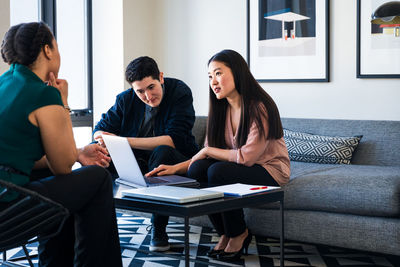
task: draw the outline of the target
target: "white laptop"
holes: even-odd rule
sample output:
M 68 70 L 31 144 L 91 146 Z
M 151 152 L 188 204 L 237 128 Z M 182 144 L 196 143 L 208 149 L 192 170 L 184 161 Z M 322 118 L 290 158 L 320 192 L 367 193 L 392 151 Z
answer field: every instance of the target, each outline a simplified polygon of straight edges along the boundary
M 157 200 L 182 204 L 185 203 L 198 201 L 217 198 L 220 198 L 224 196 L 224 192 L 219 192 L 196 189 L 197 188 L 191 188 L 172 186 L 159 186 L 157 187 L 147 187 L 131 189 L 121 191 L 122 196 L 129 197 L 141 198 L 146 199 Z
M 109 135 L 101 135 L 104 141 L 115 167 L 119 177 L 116 181 L 118 183 L 130 186 L 137 188 L 144 187 L 166 185 L 198 185 L 197 181 L 193 179 L 181 176 L 175 175 L 151 177 L 146 177 L 142 174 L 136 159 L 126 137 L 122 137 Z

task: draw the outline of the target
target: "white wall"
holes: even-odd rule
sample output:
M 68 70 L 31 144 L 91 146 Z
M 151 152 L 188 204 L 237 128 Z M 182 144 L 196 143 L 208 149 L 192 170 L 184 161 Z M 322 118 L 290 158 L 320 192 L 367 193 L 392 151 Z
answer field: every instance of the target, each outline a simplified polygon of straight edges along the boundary
M 147 55 L 157 60 L 159 58 L 158 51 L 159 44 L 158 43 L 158 39 L 159 33 L 158 24 L 161 23 L 160 18 L 162 14 L 158 8 L 153 8 L 156 4 L 157 0 L 125 0 L 123 3 L 123 29 L 124 41 L 123 45 L 124 49 L 124 71 L 129 62 L 140 56 Z M 130 86 L 126 82 L 126 87 Z
M 160 9 L 164 11 L 162 16 L 163 20 L 159 24 L 159 33 L 158 47 L 160 68 L 164 71 L 166 76 L 182 79 L 192 90 L 196 114 L 205 116 L 208 112 L 208 86 L 207 63 L 208 59 L 214 54 L 222 49 L 229 48 L 245 53 L 246 49 L 246 40 L 241 33 L 245 33 L 246 27 L 246 18 L 244 13 L 235 10 L 245 10 L 246 5 L 246 1 L 240 0 L 191 0 L 187 1 L 183 0 L 158 0 Z M 232 5 L 236 9 L 231 9 Z
M 10 1 L 8 0 L 0 0 L 0 42 L 2 41 L 5 34 L 10 26 Z M 0 60 L 0 75 L 4 73 L 9 68 L 8 64 L 4 63 L 4 62 L 1 57 Z
M 168 76 L 182 79 L 192 88 L 196 115 L 206 115 L 208 111 L 208 83 L 206 63 L 213 54 L 225 48 L 234 49 L 246 57 L 246 0 L 239 0 L 125 0 L 124 5 L 124 67 L 135 57 L 146 54 L 152 56 L 159 62 L 160 68 Z M 330 5 L 331 25 L 330 29 L 331 83 L 263 83 L 263 88 L 276 100 L 282 117 L 330 118 L 340 119 L 400 120 L 400 79 L 356 79 L 356 0 L 333 0 Z

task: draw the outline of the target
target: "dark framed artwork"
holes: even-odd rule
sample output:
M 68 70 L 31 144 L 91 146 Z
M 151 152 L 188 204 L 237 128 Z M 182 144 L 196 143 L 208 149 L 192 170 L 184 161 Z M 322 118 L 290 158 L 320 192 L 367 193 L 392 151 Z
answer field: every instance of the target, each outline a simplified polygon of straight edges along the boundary
M 371 23 L 371 14 L 381 5 L 391 1 L 392 0 L 358 0 L 357 3 L 357 78 L 400 78 L 400 27 L 392 24 L 383 25 Z
M 250 69 L 256 79 L 260 82 L 329 82 L 329 0 L 288 0 L 284 1 L 270 0 L 247 0 L 247 58 Z

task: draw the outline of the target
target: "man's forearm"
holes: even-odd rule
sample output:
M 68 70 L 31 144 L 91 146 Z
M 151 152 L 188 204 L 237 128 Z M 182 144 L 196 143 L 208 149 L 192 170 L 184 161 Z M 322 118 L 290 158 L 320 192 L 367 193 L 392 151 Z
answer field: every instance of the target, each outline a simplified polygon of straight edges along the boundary
M 100 130 L 96 130 L 98 131 L 94 132 L 93 137 L 93 139 L 95 139 L 102 134 L 103 134 L 104 131 Z
M 131 147 L 135 149 L 148 150 L 152 150 L 157 147 L 161 145 L 166 145 L 175 148 L 174 142 L 173 141 L 171 137 L 167 135 L 163 136 L 151 137 L 130 137 L 129 136 L 128 141 Z

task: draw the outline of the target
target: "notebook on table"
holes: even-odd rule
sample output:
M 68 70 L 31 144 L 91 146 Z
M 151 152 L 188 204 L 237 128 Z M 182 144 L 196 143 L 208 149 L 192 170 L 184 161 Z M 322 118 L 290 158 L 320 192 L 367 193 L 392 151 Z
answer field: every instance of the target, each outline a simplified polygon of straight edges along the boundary
M 227 196 L 243 196 L 261 193 L 264 192 L 279 189 L 282 187 L 276 186 L 254 185 L 238 183 L 234 183 L 236 184 L 231 184 L 219 186 L 205 188 L 205 190 L 212 191 L 221 192 L 225 194 Z
M 104 142 L 113 162 L 119 177 L 115 182 L 137 188 L 146 187 L 165 185 L 184 185 L 191 186 L 198 185 L 197 181 L 193 179 L 177 175 L 150 177 L 145 177 L 140 170 L 138 163 L 126 137 L 122 137 L 109 135 L 102 135 Z
M 139 198 L 177 203 L 181 204 L 186 203 L 217 198 L 221 198 L 225 195 L 221 192 L 216 192 L 191 188 L 172 186 L 159 186 L 157 187 L 147 187 L 131 189 L 121 191 L 122 196 Z

